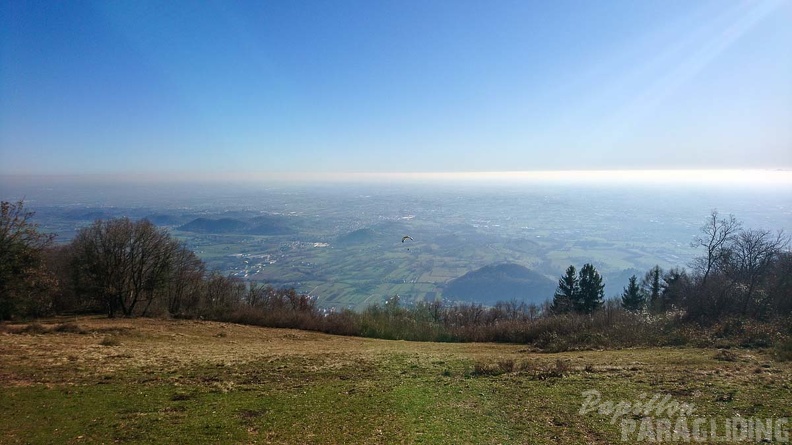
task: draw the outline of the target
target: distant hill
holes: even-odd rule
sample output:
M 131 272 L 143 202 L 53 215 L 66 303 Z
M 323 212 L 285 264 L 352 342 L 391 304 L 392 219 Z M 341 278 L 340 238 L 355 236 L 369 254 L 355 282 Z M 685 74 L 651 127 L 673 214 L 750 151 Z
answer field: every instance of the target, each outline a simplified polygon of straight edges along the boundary
M 76 221 L 93 221 L 101 219 L 105 220 L 113 218 L 115 215 L 102 209 L 82 208 L 65 211 L 61 214 L 64 219 Z
M 173 226 L 181 224 L 186 220 L 176 216 L 165 214 L 151 214 L 144 217 L 154 224 L 160 226 Z
M 521 265 L 510 263 L 490 265 L 468 273 L 449 282 L 443 292 L 444 297 L 451 299 L 474 302 L 488 305 L 492 305 L 500 301 L 508 301 L 513 300 L 539 304 L 551 298 L 556 288 L 556 283 L 548 278 Z
M 239 234 L 262 235 L 281 235 L 294 233 L 294 230 L 287 225 L 283 218 L 271 216 L 261 216 L 245 221 L 232 218 L 222 218 L 218 219 L 202 218 L 197 218 L 184 225 L 178 227 L 178 230 L 196 233 L 213 234 Z
M 338 237 L 337 242 L 342 245 L 350 245 L 371 243 L 376 241 L 380 236 L 373 230 L 369 228 L 363 228 L 348 233 Z
M 196 218 L 190 222 L 179 227 L 178 230 L 199 233 L 215 234 L 236 233 L 242 232 L 250 226 L 246 222 L 229 218 L 214 219 L 204 218 Z

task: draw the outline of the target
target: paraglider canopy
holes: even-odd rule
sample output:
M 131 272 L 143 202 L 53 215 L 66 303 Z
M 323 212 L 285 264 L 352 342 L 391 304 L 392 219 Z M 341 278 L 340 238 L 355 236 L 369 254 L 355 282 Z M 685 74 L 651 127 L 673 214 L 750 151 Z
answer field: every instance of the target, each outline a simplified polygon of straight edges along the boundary
M 406 242 L 404 241 L 408 239 L 410 240 L 414 240 L 413 239 L 411 236 L 407 235 L 404 235 L 402 239 L 402 243 Z

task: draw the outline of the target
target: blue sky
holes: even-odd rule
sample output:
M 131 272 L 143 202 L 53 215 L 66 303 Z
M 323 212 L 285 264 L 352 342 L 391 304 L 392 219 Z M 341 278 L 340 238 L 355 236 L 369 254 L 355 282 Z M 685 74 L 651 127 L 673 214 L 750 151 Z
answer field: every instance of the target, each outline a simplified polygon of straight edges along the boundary
M 792 1 L 673 1 L 504 0 L 482 1 L 111 1 L 28 2 L 19 0 L 0 3 L 0 174 L 234 174 L 240 172 L 439 172 L 622 169 L 792 168 Z

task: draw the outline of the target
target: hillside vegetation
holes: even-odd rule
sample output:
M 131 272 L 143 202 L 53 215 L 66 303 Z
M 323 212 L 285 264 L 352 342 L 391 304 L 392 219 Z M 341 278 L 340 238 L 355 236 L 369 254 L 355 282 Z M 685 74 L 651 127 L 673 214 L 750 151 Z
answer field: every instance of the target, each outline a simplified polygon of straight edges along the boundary
M 287 224 L 283 218 L 263 216 L 259 216 L 248 220 L 241 220 L 230 218 L 221 218 L 217 219 L 203 218 L 197 218 L 177 228 L 180 231 L 208 234 L 241 234 L 264 235 L 281 235 L 294 233 L 294 229 Z
M 571 264 L 558 282 L 551 304 L 527 304 L 516 299 L 505 301 L 509 287 L 547 285 L 534 273 L 514 263 L 484 268 L 451 285 L 477 293 L 492 306 L 473 303 L 449 304 L 436 300 L 403 303 L 398 295 L 388 297 L 383 304 L 371 304 L 361 311 L 320 309 L 314 296 L 208 271 L 204 262 L 183 243 L 145 219 L 136 221 L 125 218 L 98 221 L 81 229 L 70 244 L 52 247 L 53 236 L 40 233 L 21 203 L 3 203 L 0 228 L 0 320 L 13 320 L 67 313 L 103 313 L 110 317 L 159 316 L 206 319 L 272 327 L 296 328 L 338 334 L 403 340 L 523 343 L 548 351 L 669 345 L 774 347 L 779 358 L 792 356 L 792 253 L 788 252 L 789 238 L 785 233 L 743 228 L 733 216 L 721 217 L 714 211 L 704 224 L 694 243 L 704 252 L 689 269 L 652 267 L 640 281 L 635 275 L 619 299 L 604 300 L 604 281 L 594 265 L 586 262 L 579 271 Z
M 323 311 L 312 296 L 210 272 L 189 248 L 147 220 L 111 219 L 82 228 L 70 244 L 52 247 L 52 236 L 41 234 L 21 204 L 2 203 L 0 247 L 0 357 L 0 436 L 4 443 L 459 443 L 608 444 L 635 439 L 639 421 L 644 440 L 670 441 L 685 428 L 686 415 L 665 412 L 614 413 L 615 405 L 656 398 L 695 407 L 695 418 L 707 423 L 709 440 L 730 440 L 738 433 L 769 442 L 788 439 L 789 402 L 792 398 L 792 310 L 789 238 L 782 233 L 744 229 L 732 218 L 720 218 L 714 211 L 697 240 L 704 253 L 690 270 L 653 268 L 641 279 L 632 277 L 620 300 L 604 300 L 602 277 L 591 263 L 569 267 L 558 283 L 552 304 L 534 305 L 513 300 L 489 306 L 428 301 L 405 305 L 395 295 L 362 311 Z M 505 266 L 488 271 L 493 289 L 516 268 Z M 68 312 L 100 315 L 43 318 Z M 585 409 L 593 393 L 605 401 Z M 750 421 L 755 430 L 732 426 Z
M 792 363 L 776 361 L 764 351 L 747 349 L 643 348 L 615 351 L 582 351 L 553 354 L 537 353 L 523 346 L 482 343 L 422 343 L 334 336 L 297 330 L 262 328 L 206 321 L 90 318 L 53 319 L 39 324 L 0 324 L 0 436 L 3 443 L 242 443 L 311 444 L 376 443 L 489 444 L 521 443 L 544 444 L 608 444 L 621 442 L 621 425 L 595 410 L 580 414 L 586 391 L 597 390 L 605 401 L 634 401 L 642 394 L 668 396 L 672 402 L 694 404 L 697 416 L 717 419 L 790 417 L 789 402 L 792 398 Z

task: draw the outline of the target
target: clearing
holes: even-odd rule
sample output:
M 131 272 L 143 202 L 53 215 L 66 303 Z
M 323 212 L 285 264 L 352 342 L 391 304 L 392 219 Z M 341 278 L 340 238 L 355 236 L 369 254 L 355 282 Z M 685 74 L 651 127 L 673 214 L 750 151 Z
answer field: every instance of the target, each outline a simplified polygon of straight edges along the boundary
M 766 424 L 772 441 L 788 438 L 792 413 L 792 363 L 775 361 L 761 350 L 669 348 L 539 353 L 520 345 L 424 343 L 370 339 L 200 321 L 80 317 L 54 320 L 39 325 L 3 324 L 0 332 L 0 443 L 347 443 L 604 444 L 647 439 L 670 442 L 674 437 L 691 440 L 728 441 L 750 433 L 750 441 L 767 438 Z M 647 414 L 612 415 L 606 402 L 646 402 L 655 396 L 663 401 Z M 598 391 L 601 403 L 581 414 L 587 391 Z M 695 411 L 686 419 L 671 409 L 682 403 L 694 405 Z M 739 430 L 748 423 L 752 430 Z

